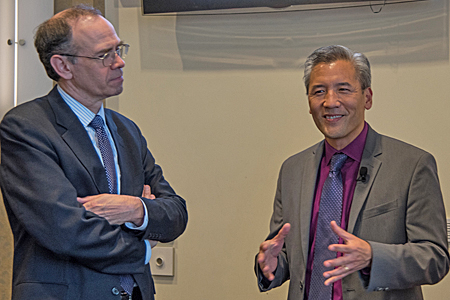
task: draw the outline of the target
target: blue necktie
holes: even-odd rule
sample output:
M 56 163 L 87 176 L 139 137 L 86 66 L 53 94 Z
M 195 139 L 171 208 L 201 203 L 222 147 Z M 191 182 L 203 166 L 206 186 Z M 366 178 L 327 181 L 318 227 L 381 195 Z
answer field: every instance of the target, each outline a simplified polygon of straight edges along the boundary
M 108 137 L 104 127 L 104 122 L 100 115 L 96 115 L 89 125 L 94 128 L 96 133 L 98 142 L 98 146 L 100 150 L 107 179 L 108 183 L 109 191 L 112 194 L 117 194 L 117 179 L 114 158 L 112 148 Z M 121 285 L 128 294 L 131 296 L 134 284 L 134 281 L 131 275 L 120 275 L 120 281 Z
M 97 137 L 98 143 L 102 158 L 105 170 L 108 183 L 109 191 L 112 194 L 117 194 L 117 178 L 116 174 L 114 158 L 110 142 L 104 127 L 104 122 L 101 116 L 96 115 L 92 121 L 91 120 L 90 126 L 95 129 Z
M 339 243 L 339 238 L 332 230 L 329 223 L 334 220 L 340 227 L 342 211 L 343 189 L 342 177 L 340 171 L 348 155 L 337 153 L 331 159 L 329 174 L 324 183 L 320 200 L 320 204 L 317 225 L 314 252 L 314 256 L 308 300 L 328 300 L 332 299 L 332 285 L 328 286 L 324 285 L 325 278 L 323 277 L 323 273 L 333 268 L 327 268 L 322 264 L 326 260 L 336 258 L 336 252 L 328 251 L 328 245 Z

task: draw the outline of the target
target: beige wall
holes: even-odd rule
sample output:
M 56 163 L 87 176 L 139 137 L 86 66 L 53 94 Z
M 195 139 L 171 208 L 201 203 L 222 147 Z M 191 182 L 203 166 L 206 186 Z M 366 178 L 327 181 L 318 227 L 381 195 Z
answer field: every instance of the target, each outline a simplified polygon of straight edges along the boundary
M 153 17 L 141 15 L 140 1 L 107 1 L 106 14 L 116 27 L 120 37 L 131 45 L 125 72 L 125 90 L 121 96 L 106 103 L 137 122 L 147 139 L 150 148 L 174 188 L 187 200 L 190 220 L 186 232 L 172 245 L 176 251 L 174 278 L 155 277 L 158 300 L 189 299 L 239 300 L 260 299 L 286 299 L 287 285 L 266 293 L 259 293 L 253 271 L 253 261 L 259 245 L 267 234 L 279 167 L 287 157 L 307 147 L 322 138 L 309 116 L 303 84 L 301 64 L 314 45 L 340 42 L 336 37 L 327 37 L 324 22 L 315 21 L 317 13 L 311 12 L 302 21 L 289 14 L 274 16 L 247 16 L 247 21 L 232 17 Z M 450 161 L 445 158 L 450 144 L 447 119 L 450 103 L 448 92 L 450 73 L 448 58 L 448 5 L 442 2 L 443 8 L 427 13 L 427 6 L 410 22 L 402 19 L 402 11 L 414 13 L 416 4 L 406 4 L 395 9 L 386 7 L 377 16 L 367 8 L 359 18 L 349 10 L 336 19 L 336 11 L 329 16 L 341 23 L 364 19 L 388 27 L 380 32 L 389 40 L 380 39 L 381 50 L 367 53 L 373 64 L 374 107 L 367 113 L 367 119 L 378 132 L 399 138 L 428 150 L 436 156 L 445 199 L 449 198 Z M 429 23 L 437 35 L 432 41 L 418 33 L 395 45 L 402 30 L 408 30 L 419 19 L 441 18 L 443 22 Z M 365 28 L 363 33 L 358 33 L 359 26 L 357 22 L 348 29 L 355 31 L 343 40 L 364 49 L 365 34 L 371 35 L 371 28 Z M 449 283 L 447 279 L 436 286 L 423 288 L 427 299 L 443 299 L 442 295 L 450 293 Z M 294 39 L 275 39 L 287 33 L 312 44 L 306 46 Z M 389 18 L 393 11 L 399 14 L 398 21 L 388 24 L 381 18 Z M 308 32 L 314 35 L 318 31 L 323 34 L 311 42 L 303 34 Z M 405 55 L 384 57 L 383 49 L 394 53 L 405 51 Z M 428 46 L 432 48 L 408 57 L 406 53 Z M 432 42 L 443 48 L 444 55 L 434 52 Z M 321 12 L 319 20 L 326 21 L 327 15 Z M 299 66 L 294 68 L 297 48 Z M 424 56 L 432 59 L 421 62 Z

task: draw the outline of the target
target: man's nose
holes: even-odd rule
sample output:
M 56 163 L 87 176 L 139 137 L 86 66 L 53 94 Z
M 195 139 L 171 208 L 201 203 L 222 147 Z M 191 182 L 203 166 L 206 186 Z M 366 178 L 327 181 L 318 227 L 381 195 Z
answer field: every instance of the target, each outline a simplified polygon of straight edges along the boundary
M 114 60 L 113 62 L 110 67 L 111 67 L 111 69 L 119 68 L 123 68 L 125 66 L 125 62 L 124 59 L 122 59 L 116 52 L 115 55 Z
M 330 90 L 328 91 L 327 91 L 325 96 L 323 105 L 326 107 L 336 107 L 340 105 L 340 98 L 339 94 L 336 91 Z

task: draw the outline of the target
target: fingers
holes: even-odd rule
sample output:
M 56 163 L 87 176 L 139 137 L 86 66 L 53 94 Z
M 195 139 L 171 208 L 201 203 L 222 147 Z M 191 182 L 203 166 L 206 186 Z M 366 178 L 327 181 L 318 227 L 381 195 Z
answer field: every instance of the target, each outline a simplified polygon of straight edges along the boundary
M 268 253 L 261 249 L 257 259 L 259 266 L 263 274 L 267 279 L 271 281 L 275 278 L 273 273 L 276 267 L 277 264 L 277 258 L 269 257 L 269 255 L 265 255 Z M 260 249 L 268 248 L 260 246 Z M 275 267 L 275 268 L 272 269 L 271 267 Z
M 82 204 L 83 204 L 89 201 L 90 196 L 86 197 L 77 197 L 77 201 Z
M 341 267 L 334 269 L 333 272 L 325 272 L 324 275 L 325 278 L 329 278 L 323 283 L 327 286 L 328 286 L 337 281 L 340 280 L 354 272 L 354 271 L 349 268 L 351 267 L 345 266 L 341 266 Z
M 334 267 L 334 269 L 324 273 L 324 277 L 327 278 L 324 285 L 329 285 L 353 273 L 370 266 L 372 257 L 372 251 L 369 243 L 349 233 L 337 225 L 335 221 L 331 221 L 331 229 L 341 238 L 343 239 L 345 244 L 333 244 L 328 246 L 329 251 L 340 252 L 344 254 L 336 258 L 324 262 L 324 266 L 329 267 Z
M 260 251 L 257 260 L 259 264 L 261 270 L 263 274 L 267 279 L 271 281 L 275 278 L 273 273 L 278 265 L 278 256 L 284 244 L 284 240 L 289 233 L 291 227 L 289 223 L 285 223 L 279 231 L 277 235 L 273 239 L 263 242 L 260 246 Z
M 269 281 L 273 281 L 275 277 L 273 273 L 267 270 L 269 270 L 269 269 L 267 265 L 263 270 L 262 268 L 263 274 Z
M 152 199 L 156 199 L 155 194 L 154 196 L 151 192 L 151 187 L 148 185 L 144 185 L 142 195 L 143 198 Z

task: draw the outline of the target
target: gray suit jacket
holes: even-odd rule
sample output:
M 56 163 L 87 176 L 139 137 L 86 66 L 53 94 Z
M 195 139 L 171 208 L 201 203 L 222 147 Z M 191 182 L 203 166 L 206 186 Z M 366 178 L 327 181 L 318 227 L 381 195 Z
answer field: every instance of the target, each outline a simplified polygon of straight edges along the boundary
M 123 116 L 110 110 L 105 110 L 106 120 L 116 145 L 121 173 L 121 194 L 141 196 L 144 184 L 150 184 L 152 193 L 158 198 L 154 200 L 142 198 L 148 210 L 149 224 L 145 231 L 132 231 L 123 226 L 111 225 L 103 218 L 85 210 L 77 201 L 77 197 L 108 193 L 108 185 L 103 167 L 85 129 L 55 88 L 48 95 L 20 105 L 6 114 L 0 126 L 1 142 L 0 182 L 6 209 L 14 237 L 13 287 L 12 300 L 33 299 L 81 299 L 120 299 L 116 292 L 120 289 L 119 274 L 132 274 L 141 289 L 144 299 L 154 299 L 154 287 L 149 266 L 144 264 L 146 250 L 144 238 L 165 242 L 173 240 L 184 231 L 187 223 L 187 213 L 185 201 L 175 193 L 163 176 L 162 171 L 147 148 L 146 141 L 135 124 Z
M 369 242 L 373 252 L 373 258 L 370 276 L 366 277 L 357 271 L 342 280 L 344 300 L 403 299 L 407 300 L 422 299 L 421 284 L 433 284 L 439 281 L 447 274 L 449 267 L 449 255 L 447 249 L 446 218 L 435 161 L 431 154 L 405 143 L 379 134 L 369 127 L 361 165 L 369 169 L 366 182 L 357 181 L 350 213 L 348 227 L 349 232 Z M 316 181 L 324 146 L 323 141 L 291 157 L 284 162 L 280 172 L 270 227 L 271 232 L 268 238 L 274 237 L 284 223 L 291 223 L 291 231 L 285 241 L 285 247 L 280 255 L 274 281 L 267 287 L 262 284 L 262 275 L 257 265 L 255 265 L 261 291 L 265 291 L 282 284 L 290 278 L 288 299 L 303 299 L 305 287 L 305 275 L 309 244 L 310 221 Z

